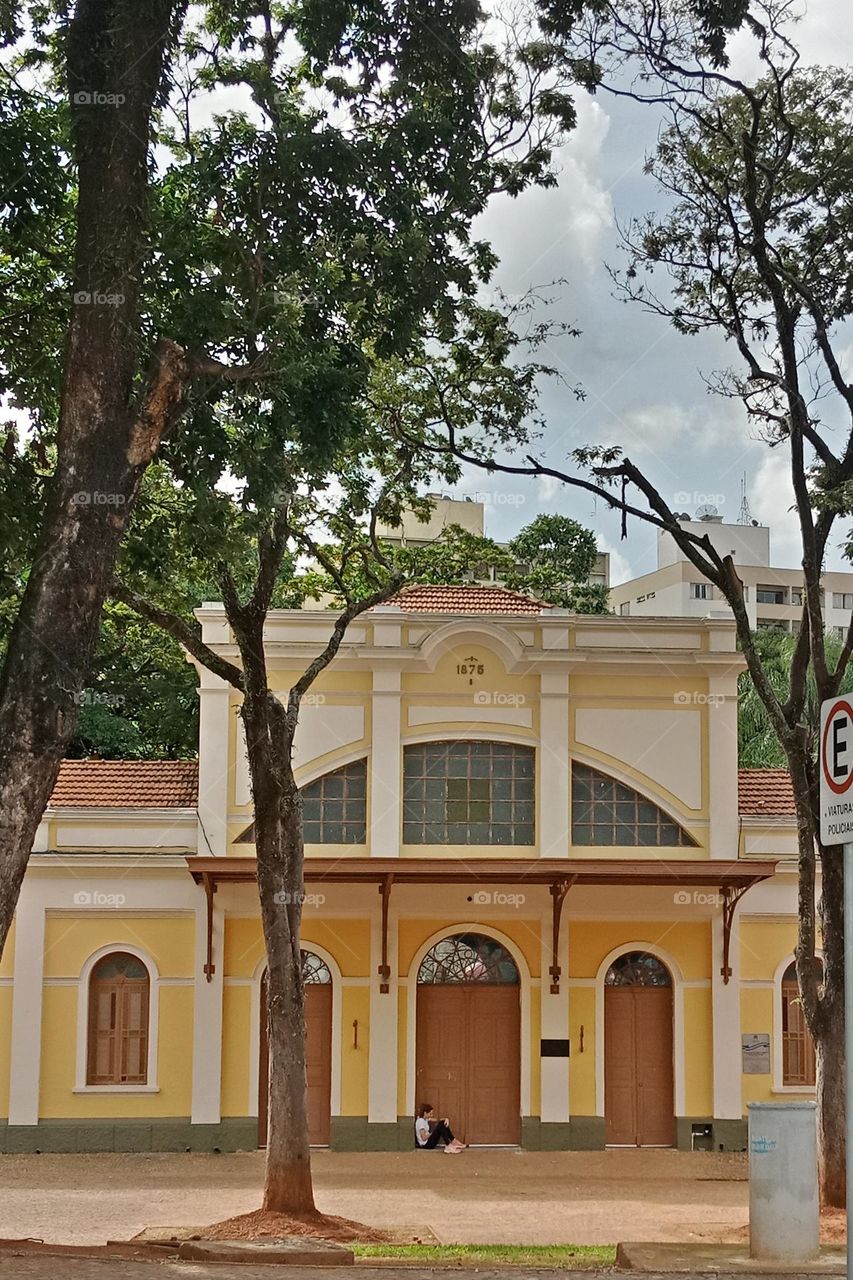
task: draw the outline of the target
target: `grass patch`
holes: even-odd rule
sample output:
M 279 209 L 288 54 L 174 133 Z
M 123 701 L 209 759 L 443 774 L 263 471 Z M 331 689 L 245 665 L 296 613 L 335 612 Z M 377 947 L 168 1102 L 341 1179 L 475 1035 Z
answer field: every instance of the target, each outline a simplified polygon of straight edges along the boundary
M 612 1266 L 615 1261 L 616 1245 L 593 1246 L 583 1245 L 432 1245 L 352 1244 L 356 1259 L 385 1259 L 429 1265 L 434 1263 L 483 1264 L 506 1266 L 551 1267 L 565 1269 L 593 1269 Z

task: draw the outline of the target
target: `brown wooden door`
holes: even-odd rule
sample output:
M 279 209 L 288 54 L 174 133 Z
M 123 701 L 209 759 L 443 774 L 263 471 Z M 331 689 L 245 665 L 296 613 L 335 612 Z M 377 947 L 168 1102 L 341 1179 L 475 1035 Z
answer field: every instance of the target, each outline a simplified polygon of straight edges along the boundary
M 606 1140 L 609 1145 L 672 1146 L 675 1140 L 673 1069 L 673 988 L 635 986 L 605 988 L 605 1102 Z
M 416 1103 L 431 1102 L 439 1116 L 447 1116 L 455 1133 L 472 1144 L 514 1144 L 520 1140 L 520 1008 L 518 987 L 481 984 L 419 985 L 417 999 L 417 1040 Z
M 306 1061 L 309 1140 L 312 1145 L 328 1145 L 330 1139 L 331 1065 L 332 1041 L 332 986 L 328 983 L 307 983 L 305 988 Z M 261 985 L 259 1077 L 258 1114 L 260 1148 L 266 1145 L 268 1118 L 268 1082 L 269 1060 L 266 991 L 266 980 Z

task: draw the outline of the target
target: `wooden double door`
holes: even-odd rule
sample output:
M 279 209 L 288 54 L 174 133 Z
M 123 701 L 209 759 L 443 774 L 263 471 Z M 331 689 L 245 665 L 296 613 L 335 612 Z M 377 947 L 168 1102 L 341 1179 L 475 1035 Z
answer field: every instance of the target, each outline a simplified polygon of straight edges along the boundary
M 309 1140 L 312 1145 L 328 1145 L 330 1138 L 331 1103 L 332 1007 L 332 985 L 328 983 L 307 983 L 304 989 L 305 1001 L 305 1031 Z M 265 979 L 261 984 L 258 1114 L 259 1146 L 266 1147 L 268 1120 L 269 1062 L 266 986 Z
M 416 1105 L 431 1102 L 438 1116 L 448 1118 L 455 1134 L 471 1144 L 515 1145 L 520 1139 L 520 1006 L 518 985 L 491 985 L 473 982 L 418 986 L 417 999 Z
M 673 1062 L 673 987 L 628 985 L 605 988 L 605 1034 L 604 1041 L 606 1141 L 608 1145 L 629 1146 L 672 1146 L 675 1141 Z

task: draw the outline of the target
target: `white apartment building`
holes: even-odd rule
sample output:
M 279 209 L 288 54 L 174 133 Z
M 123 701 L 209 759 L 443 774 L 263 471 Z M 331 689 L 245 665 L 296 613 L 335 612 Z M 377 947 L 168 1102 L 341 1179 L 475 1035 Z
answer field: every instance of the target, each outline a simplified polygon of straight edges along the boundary
M 771 566 L 770 529 L 755 522 L 748 524 L 727 524 L 718 515 L 706 514 L 701 518 L 681 520 L 686 529 L 700 536 L 707 536 L 720 555 L 731 555 L 744 586 L 746 606 L 753 629 L 780 629 L 796 633 L 802 616 L 803 576 L 800 569 Z M 666 531 L 658 531 L 656 570 L 610 588 L 612 611 L 623 616 L 703 618 L 731 618 L 731 610 L 721 593 L 702 577 Z M 840 636 L 845 635 L 853 610 L 853 572 L 828 572 L 822 576 L 821 596 L 826 628 Z

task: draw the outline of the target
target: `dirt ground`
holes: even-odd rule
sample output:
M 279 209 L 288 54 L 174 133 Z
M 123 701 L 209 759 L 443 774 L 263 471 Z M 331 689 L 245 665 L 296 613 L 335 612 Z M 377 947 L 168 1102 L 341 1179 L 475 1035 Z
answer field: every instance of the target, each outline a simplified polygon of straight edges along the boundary
M 739 1240 L 747 1222 L 748 1191 L 745 1156 L 671 1151 L 533 1152 L 475 1150 L 449 1161 L 440 1153 L 315 1153 L 313 1160 L 317 1205 L 322 1211 L 441 1243 L 555 1243 L 608 1244 L 624 1240 L 674 1242 Z M 127 1238 L 147 1228 L 200 1226 L 258 1208 L 264 1156 L 249 1153 L 232 1155 L 72 1155 L 0 1156 L 0 1237 L 84 1243 Z

